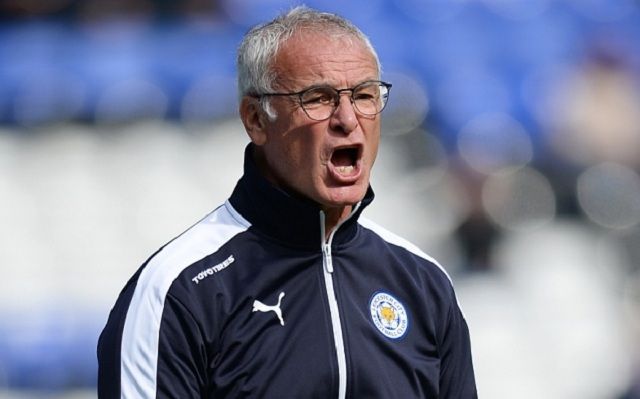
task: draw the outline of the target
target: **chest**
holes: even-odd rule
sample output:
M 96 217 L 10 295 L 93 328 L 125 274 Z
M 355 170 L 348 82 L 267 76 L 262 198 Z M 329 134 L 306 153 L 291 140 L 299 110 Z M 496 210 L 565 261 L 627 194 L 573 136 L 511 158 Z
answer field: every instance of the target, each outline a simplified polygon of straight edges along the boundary
M 411 276 L 402 274 L 402 269 L 393 258 L 373 257 L 347 251 L 334 251 L 331 255 L 332 272 L 328 272 L 326 255 L 319 252 L 272 258 L 256 252 L 246 258 L 238 257 L 235 275 L 228 274 L 220 284 L 226 306 L 209 308 L 219 313 L 212 318 L 218 325 L 210 346 L 209 389 L 213 397 L 256 398 L 310 398 L 353 397 L 388 398 L 437 397 L 440 364 L 433 316 L 420 286 L 411 282 Z

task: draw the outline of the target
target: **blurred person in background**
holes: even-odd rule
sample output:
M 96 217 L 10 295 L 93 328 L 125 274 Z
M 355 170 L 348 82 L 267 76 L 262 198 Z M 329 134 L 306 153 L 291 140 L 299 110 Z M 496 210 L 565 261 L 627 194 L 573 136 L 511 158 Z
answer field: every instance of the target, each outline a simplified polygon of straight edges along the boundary
M 637 79 L 633 75 L 628 54 L 605 41 L 591 44 L 592 48 L 586 59 L 558 78 L 559 82 L 545 108 L 549 139 L 553 150 L 560 156 L 575 164 L 582 166 L 603 162 L 616 162 L 636 168 L 640 168 L 640 92 Z
M 449 276 L 439 264 L 410 243 L 360 216 L 375 196 L 368 182 L 380 139 L 380 115 L 386 104 L 391 84 L 381 81 L 379 60 L 367 37 L 346 19 L 299 6 L 247 33 L 238 51 L 240 116 L 251 141 L 245 150 L 244 173 L 228 201 L 155 253 L 126 284 L 109 316 L 98 345 L 99 372 L 98 393 L 100 398 L 240 398 L 334 398 L 477 398 L 467 324 L 460 309 Z

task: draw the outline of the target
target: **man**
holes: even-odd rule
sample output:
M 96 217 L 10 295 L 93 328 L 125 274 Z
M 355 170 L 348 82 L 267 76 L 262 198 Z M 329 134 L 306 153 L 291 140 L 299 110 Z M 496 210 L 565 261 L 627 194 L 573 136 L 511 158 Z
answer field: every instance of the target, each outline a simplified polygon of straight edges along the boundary
M 359 216 L 374 197 L 368 179 L 376 156 L 380 133 L 380 113 L 385 106 L 391 85 L 381 81 L 378 58 L 367 38 L 347 20 L 300 6 L 270 22 L 248 32 L 238 54 L 240 115 L 251 142 L 246 149 L 244 173 L 228 201 L 154 254 L 126 285 L 109 317 L 98 346 L 100 398 L 476 398 L 467 327 L 448 277 L 437 263 L 410 244 Z

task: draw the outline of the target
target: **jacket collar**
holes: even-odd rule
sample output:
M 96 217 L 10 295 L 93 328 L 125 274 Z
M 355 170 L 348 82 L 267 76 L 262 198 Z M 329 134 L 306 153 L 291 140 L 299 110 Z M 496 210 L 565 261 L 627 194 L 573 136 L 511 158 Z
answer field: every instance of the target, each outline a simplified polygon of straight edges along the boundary
M 244 162 L 244 174 L 238 182 L 229 200 L 232 206 L 262 234 L 266 235 L 289 246 L 309 248 L 319 248 L 322 241 L 320 215 L 321 209 L 318 204 L 310 200 L 295 197 L 281 189 L 274 186 L 262 176 L 255 163 L 252 156 L 253 144 L 249 144 L 245 149 Z M 370 204 L 374 197 L 373 190 L 369 187 L 361 204 L 350 218 L 341 225 L 334 235 L 333 244 L 339 245 L 348 241 L 355 236 L 358 227 L 357 220 L 364 208 Z

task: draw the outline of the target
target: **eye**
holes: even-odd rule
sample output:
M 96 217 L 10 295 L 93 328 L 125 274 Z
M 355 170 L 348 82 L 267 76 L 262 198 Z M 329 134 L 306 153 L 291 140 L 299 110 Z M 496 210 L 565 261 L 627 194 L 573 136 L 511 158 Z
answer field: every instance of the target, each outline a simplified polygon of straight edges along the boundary
M 336 94 L 329 88 L 314 88 L 309 90 L 302 94 L 302 101 L 303 105 L 307 105 L 311 106 L 316 105 L 331 105 L 335 102 L 334 98 Z
M 353 96 L 355 100 L 371 100 L 376 98 L 376 94 L 375 93 L 367 92 L 363 92 L 357 91 L 359 92 L 354 92 L 354 94 Z
M 378 98 L 380 94 L 379 85 L 375 84 L 367 84 L 357 88 L 354 92 L 353 95 L 354 100 L 373 100 Z

